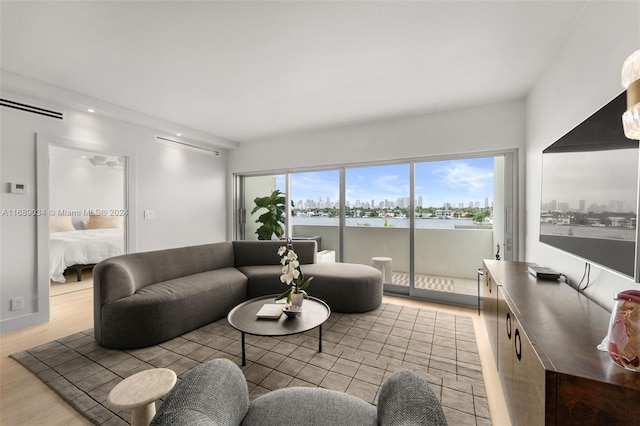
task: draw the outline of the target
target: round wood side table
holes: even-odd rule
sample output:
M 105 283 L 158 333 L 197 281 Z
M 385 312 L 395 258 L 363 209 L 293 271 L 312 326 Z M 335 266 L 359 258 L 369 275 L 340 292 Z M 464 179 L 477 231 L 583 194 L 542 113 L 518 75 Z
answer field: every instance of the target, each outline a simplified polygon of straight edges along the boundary
M 156 413 L 156 409 L 155 402 L 169 393 L 177 381 L 177 377 L 174 371 L 164 368 L 153 368 L 135 374 L 126 378 L 112 389 L 109 394 L 107 400 L 110 406 L 116 409 L 123 410 L 132 410 L 131 422 L 132 426 L 148 426 Z

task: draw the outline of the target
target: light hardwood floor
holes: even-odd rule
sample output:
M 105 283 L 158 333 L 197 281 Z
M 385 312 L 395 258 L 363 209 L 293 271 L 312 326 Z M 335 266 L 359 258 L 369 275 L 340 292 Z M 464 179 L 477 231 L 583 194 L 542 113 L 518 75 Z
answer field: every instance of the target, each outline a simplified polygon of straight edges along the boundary
M 67 404 L 31 373 L 8 356 L 13 353 L 93 327 L 93 291 L 90 289 L 57 296 L 51 298 L 51 322 L 0 335 L 1 349 L 0 425 L 91 425 L 88 421 Z M 498 426 L 510 425 L 503 395 L 493 360 L 485 326 L 481 316 L 474 310 L 395 297 L 385 296 L 385 302 L 435 309 L 455 313 L 466 313 L 473 317 L 485 383 L 487 388 L 488 400 L 493 425 Z

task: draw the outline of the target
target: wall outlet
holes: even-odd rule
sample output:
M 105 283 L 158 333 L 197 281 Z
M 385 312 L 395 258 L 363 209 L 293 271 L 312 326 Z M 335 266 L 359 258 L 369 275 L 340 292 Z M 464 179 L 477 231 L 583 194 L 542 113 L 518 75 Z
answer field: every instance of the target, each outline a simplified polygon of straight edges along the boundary
M 152 210 L 144 210 L 144 219 L 154 219 L 155 215 L 154 211 Z
M 24 309 L 24 297 L 18 297 L 10 299 L 10 310 L 13 311 Z

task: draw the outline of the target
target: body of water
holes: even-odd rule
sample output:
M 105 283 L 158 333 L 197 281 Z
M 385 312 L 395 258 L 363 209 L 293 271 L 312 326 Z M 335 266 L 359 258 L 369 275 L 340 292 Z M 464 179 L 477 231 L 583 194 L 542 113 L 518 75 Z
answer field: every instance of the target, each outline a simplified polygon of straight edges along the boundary
M 346 226 L 373 227 L 385 227 L 385 220 L 388 227 L 405 228 L 409 228 L 409 218 L 346 218 Z M 428 219 L 416 218 L 415 223 L 417 229 L 455 229 L 456 225 L 468 227 L 475 225 L 471 219 Z M 293 225 L 326 226 L 339 226 L 339 219 L 335 218 L 316 216 L 311 217 L 303 216 L 293 216 L 292 221 Z
M 541 235 L 564 236 L 570 236 L 588 238 L 595 238 L 615 240 L 635 241 L 636 237 L 636 230 L 631 228 L 615 227 L 572 226 L 568 225 L 560 225 L 541 223 Z

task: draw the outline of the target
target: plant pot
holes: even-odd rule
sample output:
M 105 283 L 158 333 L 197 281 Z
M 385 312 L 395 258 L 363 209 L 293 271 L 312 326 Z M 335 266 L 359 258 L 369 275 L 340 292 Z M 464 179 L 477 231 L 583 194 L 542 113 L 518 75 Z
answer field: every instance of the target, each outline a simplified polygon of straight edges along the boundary
M 631 371 L 640 372 L 640 291 L 636 290 L 627 290 L 618 294 L 616 298 L 616 304 L 611 315 L 608 338 L 608 351 L 611 358 L 615 363 Z
M 304 301 L 304 297 L 303 293 L 292 293 L 291 296 L 291 305 L 302 307 L 303 301 Z

